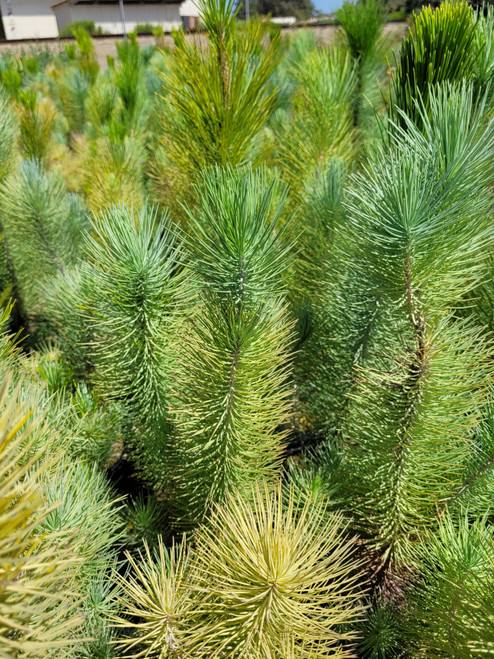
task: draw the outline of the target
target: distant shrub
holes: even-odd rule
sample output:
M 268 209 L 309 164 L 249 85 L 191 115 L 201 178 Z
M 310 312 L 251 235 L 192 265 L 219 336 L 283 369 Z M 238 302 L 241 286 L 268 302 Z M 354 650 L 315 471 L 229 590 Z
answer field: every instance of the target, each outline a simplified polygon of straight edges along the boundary
M 153 34 L 157 27 L 153 25 L 148 23 L 144 23 L 146 24 L 141 24 L 137 25 L 134 31 L 137 34 L 149 34 L 149 35 Z
M 81 29 L 86 30 L 91 36 L 104 34 L 101 27 L 96 27 L 94 21 L 84 20 L 80 21 L 75 21 L 68 24 L 59 32 L 60 37 L 67 37 L 74 36 L 75 32 Z
M 400 9 L 400 10 L 390 13 L 387 17 L 387 22 L 404 21 L 405 21 L 407 17 L 407 13 L 405 9 Z

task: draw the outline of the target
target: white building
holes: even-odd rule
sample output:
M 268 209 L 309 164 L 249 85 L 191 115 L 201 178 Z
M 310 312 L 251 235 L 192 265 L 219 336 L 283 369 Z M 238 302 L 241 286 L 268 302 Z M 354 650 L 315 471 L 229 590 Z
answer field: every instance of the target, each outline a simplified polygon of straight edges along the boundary
M 52 9 L 60 31 L 67 25 L 76 21 L 93 21 L 96 28 L 101 28 L 103 33 L 115 35 L 122 34 L 122 25 L 121 14 L 118 0 L 95 1 L 85 0 L 63 0 L 58 2 L 52 0 Z M 124 0 L 124 7 L 125 21 L 127 32 L 132 32 L 139 25 L 148 24 L 154 27 L 161 26 L 165 32 L 179 28 L 182 22 L 179 10 L 180 4 L 177 0 L 156 0 L 152 2 Z
M 54 38 L 58 37 L 59 33 L 67 24 L 77 21 L 93 21 L 105 34 L 122 34 L 122 23 L 118 0 L 0 0 L 0 38 L 9 40 Z M 138 1 L 124 0 L 124 9 L 127 32 L 133 31 L 137 25 L 148 24 L 155 26 L 161 25 L 164 31 L 169 32 L 183 24 L 187 27 L 197 27 L 199 13 L 194 0 L 186 0 L 182 2 L 175 0 L 166 0 Z
M 51 8 L 54 0 L 0 0 L 0 37 L 10 40 L 21 39 L 30 39 L 53 38 L 58 36 L 58 29 L 56 17 Z
M 179 10 L 183 25 L 186 30 L 195 30 L 199 27 L 200 14 L 199 9 L 197 5 L 197 0 L 184 0 L 181 4 Z

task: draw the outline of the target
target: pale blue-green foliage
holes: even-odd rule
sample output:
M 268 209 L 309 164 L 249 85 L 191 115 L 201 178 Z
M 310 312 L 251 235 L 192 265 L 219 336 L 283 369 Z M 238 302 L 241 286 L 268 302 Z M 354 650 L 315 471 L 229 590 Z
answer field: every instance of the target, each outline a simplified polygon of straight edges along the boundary
M 408 120 L 405 131 L 397 129 L 388 152 L 383 148 L 367 171 L 351 177 L 352 185 L 345 203 L 351 236 L 360 268 L 369 279 L 369 288 L 384 308 L 387 327 L 369 355 L 354 372 L 349 405 L 341 430 L 345 452 L 342 475 L 356 522 L 392 566 L 406 559 L 407 546 L 418 539 L 422 527 L 432 523 L 435 508 L 456 495 L 463 486 L 463 471 L 472 446 L 472 431 L 480 422 L 492 375 L 492 342 L 469 319 L 457 320 L 448 312 L 483 276 L 483 262 L 492 247 L 494 238 L 488 217 L 493 204 L 484 177 L 492 170 L 494 124 L 484 125 L 482 104 L 473 104 L 471 90 L 463 86 L 430 91 L 431 117 L 423 116 L 424 135 Z
M 115 597 L 118 587 L 111 578 L 109 572 L 103 571 L 89 579 L 85 586 L 85 598 L 82 603 L 81 612 L 84 618 L 84 624 L 79 633 L 82 638 L 92 640 L 85 640 L 69 650 L 67 659 L 112 659 L 117 656 L 114 644 L 115 632 L 108 626 L 108 616 L 112 614 L 116 608 Z M 114 564 L 109 567 L 114 570 Z
M 108 484 L 105 474 L 99 471 L 97 467 L 80 462 L 63 461 L 50 472 L 49 476 L 41 485 L 50 504 L 58 504 L 42 524 L 46 531 L 70 535 L 75 534 L 73 552 L 81 561 L 78 578 L 83 588 L 85 583 L 114 565 L 119 545 L 123 537 L 123 521 L 121 515 L 122 504 L 117 501 Z M 100 523 L 103 518 L 105 523 Z
M 426 112 L 423 100 L 419 97 L 416 101 L 416 106 L 421 116 L 421 131 L 415 128 L 410 118 L 400 112 L 406 128 L 401 129 L 395 125 L 395 133 L 390 136 L 391 142 L 400 150 L 403 140 L 421 150 L 425 157 L 436 150 L 439 156 L 438 164 L 442 174 L 451 170 L 453 174 L 458 168 L 463 168 L 467 181 L 475 182 L 479 171 L 483 170 L 487 177 L 492 176 L 494 165 L 494 157 L 490 148 L 492 142 L 494 129 L 489 112 L 489 96 L 487 92 L 476 98 L 474 84 L 464 82 L 455 84 L 446 82 L 432 90 L 428 99 L 430 110 Z M 466 161 L 470 164 L 472 158 L 473 170 L 465 166 Z
M 54 508 L 43 523 L 42 531 L 58 533 L 60 537 L 72 538 L 72 554 L 79 564 L 75 581 L 72 585 L 73 597 L 80 597 L 79 612 L 82 624 L 73 639 L 76 643 L 67 649 L 66 659 L 108 659 L 114 655 L 111 645 L 113 634 L 107 626 L 106 617 L 112 608 L 116 585 L 110 580 L 110 574 L 118 565 L 118 554 L 124 542 L 124 523 L 121 503 L 108 485 L 106 474 L 89 465 L 79 461 L 74 462 L 64 459 L 48 475 L 40 485 L 44 492 L 48 503 Z
M 84 275 L 89 282 L 89 319 L 93 336 L 93 360 L 96 371 L 94 376 L 100 390 L 106 398 L 125 399 L 136 420 L 145 424 L 153 420 L 164 420 L 167 408 L 167 395 L 170 385 L 170 371 L 174 327 L 181 288 L 181 250 L 167 216 L 159 214 L 156 208 L 145 204 L 140 210 L 124 207 L 113 207 L 93 219 L 93 232 L 87 237 L 86 254 L 88 261 Z
M 83 311 L 89 300 L 89 283 L 83 275 L 81 264 L 68 268 L 43 284 L 42 289 L 46 313 L 50 319 L 52 330 L 58 341 L 64 360 L 70 364 L 75 376 L 77 377 L 86 375 L 90 365 L 90 349 L 91 329 L 86 320 L 87 311 Z
M 405 299 L 407 290 L 411 295 L 413 303 L 432 312 L 459 300 L 467 291 L 477 285 L 483 274 L 482 264 L 494 240 L 488 217 L 492 204 L 490 192 L 484 182 L 492 176 L 494 161 L 494 121 L 483 126 L 483 106 L 473 102 L 471 90 L 465 87 L 446 87 L 436 92 L 430 91 L 431 115 L 430 120 L 422 109 L 425 135 L 408 120 L 406 133 L 397 129 L 391 150 L 381 149 L 362 173 L 351 175 L 352 184 L 346 205 L 351 231 L 362 268 L 373 281 L 383 298 L 395 304 Z
M 62 178 L 56 174 L 45 170 L 42 164 L 34 160 L 21 161 L 15 173 L 7 179 L 0 195 L 0 204 L 4 234 L 4 244 L 9 272 L 16 297 L 25 306 L 25 315 L 30 316 L 43 313 L 41 290 L 42 285 L 74 263 L 78 255 L 77 242 L 72 239 L 83 231 L 84 222 L 81 218 L 82 206 L 67 194 Z
M 412 656 L 455 657 L 462 659 L 490 655 L 494 649 L 494 546 L 493 528 L 485 516 L 474 520 L 464 509 L 457 518 L 447 514 L 442 515 L 439 521 L 438 528 L 428 534 L 414 559 L 420 571 L 416 582 L 409 590 L 410 607 L 403 630 L 404 638 L 408 639 Z

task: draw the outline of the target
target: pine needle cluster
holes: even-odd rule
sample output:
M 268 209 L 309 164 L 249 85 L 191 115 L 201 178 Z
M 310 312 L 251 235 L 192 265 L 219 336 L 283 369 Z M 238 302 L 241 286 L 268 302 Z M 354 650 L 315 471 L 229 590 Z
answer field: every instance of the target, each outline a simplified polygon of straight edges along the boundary
M 286 239 L 286 229 L 277 227 L 283 208 L 283 191 L 261 173 L 218 170 L 204 175 L 201 191 L 202 204 L 197 212 L 189 212 L 191 267 L 199 291 L 196 303 L 188 317 L 180 340 L 174 409 L 177 436 L 174 448 L 176 465 L 174 478 L 184 523 L 200 521 L 213 502 L 222 500 L 227 493 L 260 478 L 274 475 L 279 470 L 284 434 L 283 426 L 288 420 L 290 397 L 289 376 L 292 330 L 284 298 L 283 273 L 290 244 Z
M 123 647 L 138 650 L 133 656 L 151 657 L 157 652 L 166 657 L 221 656 L 255 657 L 261 659 L 295 657 L 352 656 L 348 644 L 355 636 L 345 627 L 361 615 L 356 584 L 359 571 L 353 539 L 345 537 L 340 516 L 324 517 L 325 502 L 309 499 L 302 505 L 291 490 L 286 507 L 280 485 L 273 490 L 264 485 L 254 487 L 246 498 L 237 493 L 228 496 L 224 504 L 215 508 L 208 524 L 199 530 L 197 550 L 187 551 L 184 544 L 172 547 L 169 553 L 160 544 L 159 553 L 153 557 L 147 547 L 142 566 L 131 560 L 135 576 L 120 581 L 124 591 L 122 598 L 126 617 L 117 619 L 115 624 L 137 632 L 122 641 Z M 131 616 L 137 621 L 129 625 L 126 616 Z

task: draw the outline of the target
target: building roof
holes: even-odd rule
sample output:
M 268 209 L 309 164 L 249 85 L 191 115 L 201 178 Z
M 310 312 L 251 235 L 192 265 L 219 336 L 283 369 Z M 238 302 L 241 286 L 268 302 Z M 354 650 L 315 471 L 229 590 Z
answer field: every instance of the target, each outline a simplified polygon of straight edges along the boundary
M 53 4 L 52 8 L 64 5 L 76 6 L 81 5 L 89 6 L 104 5 L 119 5 L 119 0 L 62 0 Z M 179 4 L 181 0 L 125 0 L 124 6 L 135 5 L 149 5 L 153 6 L 167 4 Z

